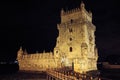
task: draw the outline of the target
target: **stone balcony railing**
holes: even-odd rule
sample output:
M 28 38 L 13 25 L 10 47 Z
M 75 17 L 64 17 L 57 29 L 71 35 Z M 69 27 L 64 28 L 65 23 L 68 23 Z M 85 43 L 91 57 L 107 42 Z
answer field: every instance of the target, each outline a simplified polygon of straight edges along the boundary
M 67 71 L 64 71 L 60 70 L 59 72 L 59 69 L 54 69 L 52 70 L 48 70 L 46 71 L 47 75 L 47 80 L 102 80 L 98 77 L 95 77 L 84 74 L 82 74 L 70 71 L 71 72 Z

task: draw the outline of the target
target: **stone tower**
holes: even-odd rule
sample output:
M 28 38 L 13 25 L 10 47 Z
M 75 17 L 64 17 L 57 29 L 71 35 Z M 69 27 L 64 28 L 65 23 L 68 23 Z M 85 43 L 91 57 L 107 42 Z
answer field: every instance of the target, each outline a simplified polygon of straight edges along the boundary
M 81 73 L 84 72 L 92 70 L 96 70 L 97 68 L 96 64 L 97 62 L 98 55 L 97 54 L 97 49 L 95 43 L 95 35 L 94 35 L 96 28 L 92 23 L 92 13 L 86 11 L 85 6 L 83 2 L 81 2 L 80 7 L 69 11 L 64 11 L 62 8 L 61 13 L 61 23 L 57 25 L 57 27 L 59 31 L 59 35 L 57 39 L 56 46 L 54 49 L 54 54 L 56 61 L 58 65 L 64 64 L 64 66 L 74 66 L 74 70 Z
M 95 35 L 94 35 L 96 28 L 92 23 L 92 13 L 86 11 L 84 3 L 82 2 L 80 5 L 80 7 L 69 11 L 64 11 L 62 8 L 61 13 L 61 23 L 57 25 L 57 27 L 59 31 L 59 35 L 57 39 L 55 49 L 54 47 L 54 52 L 47 52 L 39 53 L 27 54 L 27 52 L 22 50 L 22 46 L 18 51 L 17 59 L 19 63 L 19 69 L 25 71 L 25 70 L 32 71 L 46 71 L 47 69 L 51 69 L 65 67 L 71 67 L 72 65 L 72 69 L 77 72 L 82 73 L 93 70 L 97 70 L 97 62 L 98 56 L 97 49 L 95 43 Z

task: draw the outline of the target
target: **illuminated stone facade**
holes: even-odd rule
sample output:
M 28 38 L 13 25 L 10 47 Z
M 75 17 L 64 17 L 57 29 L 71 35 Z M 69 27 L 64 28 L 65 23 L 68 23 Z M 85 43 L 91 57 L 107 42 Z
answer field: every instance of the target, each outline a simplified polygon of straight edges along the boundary
M 97 49 L 95 43 L 95 37 L 94 33 L 96 29 L 96 28 L 92 23 L 92 13 L 86 11 L 84 3 L 82 2 L 80 6 L 80 8 L 78 8 L 68 11 L 61 10 L 61 23 L 57 25 L 57 27 L 59 31 L 59 35 L 57 39 L 56 45 L 53 52 L 45 53 L 46 52 L 41 53 L 27 54 L 27 53 L 22 51 L 22 47 L 18 52 L 18 54 L 17 58 L 19 62 L 20 70 L 32 70 L 39 71 L 48 69 L 53 68 L 59 68 L 65 66 L 73 66 L 75 72 L 80 72 L 80 73 L 92 70 L 97 70 L 97 65 L 96 67 L 98 56 Z

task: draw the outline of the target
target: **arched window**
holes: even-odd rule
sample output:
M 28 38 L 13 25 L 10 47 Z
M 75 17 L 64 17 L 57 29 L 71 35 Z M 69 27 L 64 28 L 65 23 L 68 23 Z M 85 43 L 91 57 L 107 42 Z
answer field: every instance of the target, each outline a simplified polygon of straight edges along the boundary
M 58 51 L 55 52 L 58 53 Z
M 72 41 L 72 38 L 70 38 L 70 41 Z
M 70 47 L 70 52 L 72 52 L 72 47 Z
M 73 23 L 73 19 L 71 19 L 71 23 Z

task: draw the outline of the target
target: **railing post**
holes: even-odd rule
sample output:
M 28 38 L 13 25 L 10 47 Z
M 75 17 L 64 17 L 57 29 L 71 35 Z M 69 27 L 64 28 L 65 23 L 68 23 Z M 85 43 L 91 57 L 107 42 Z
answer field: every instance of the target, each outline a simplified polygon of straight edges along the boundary
M 91 75 L 90 80 L 93 80 L 93 77 Z
M 101 78 L 98 78 L 98 80 L 101 80 Z
M 51 80 L 51 77 L 49 75 L 48 80 Z

